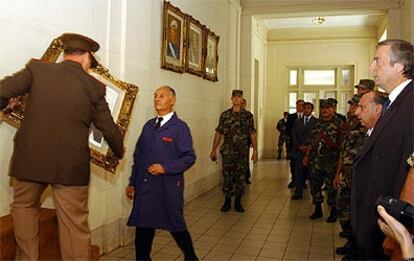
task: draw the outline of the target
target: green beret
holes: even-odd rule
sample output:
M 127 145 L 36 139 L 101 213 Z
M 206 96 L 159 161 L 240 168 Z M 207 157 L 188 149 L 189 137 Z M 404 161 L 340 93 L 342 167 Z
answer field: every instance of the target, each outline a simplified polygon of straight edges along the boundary
M 328 100 L 330 99 L 320 99 L 320 108 L 333 107 L 334 107 L 334 104 L 332 103 L 333 102 Z
M 98 43 L 91 39 L 85 36 L 79 34 L 71 33 L 64 33 L 59 37 L 61 40 L 63 44 L 64 49 L 71 48 L 79 49 L 88 52 L 97 52 L 100 47 Z
M 374 90 L 375 85 L 375 81 L 374 81 L 370 79 L 362 79 L 358 82 L 360 83 L 354 87 L 357 88 L 363 88 L 371 90 Z
M 243 96 L 243 91 L 241 90 L 236 90 L 236 89 L 232 91 L 232 96 L 241 96 L 239 97 Z
M 338 101 L 336 99 L 332 98 L 328 98 L 327 101 L 333 105 L 337 105 L 338 103 Z

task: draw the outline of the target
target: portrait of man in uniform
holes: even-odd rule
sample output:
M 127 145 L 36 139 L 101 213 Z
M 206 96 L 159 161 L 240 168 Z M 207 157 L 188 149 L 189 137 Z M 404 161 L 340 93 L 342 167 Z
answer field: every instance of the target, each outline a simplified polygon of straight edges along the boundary
M 169 16 L 168 21 L 169 26 L 168 30 L 167 45 L 167 55 L 178 60 L 180 59 L 180 55 L 181 29 L 181 21 L 178 20 L 171 16 Z
M 198 67 L 200 66 L 201 54 L 200 49 L 201 51 L 201 34 L 192 28 L 190 28 L 189 41 L 189 62 L 191 66 Z

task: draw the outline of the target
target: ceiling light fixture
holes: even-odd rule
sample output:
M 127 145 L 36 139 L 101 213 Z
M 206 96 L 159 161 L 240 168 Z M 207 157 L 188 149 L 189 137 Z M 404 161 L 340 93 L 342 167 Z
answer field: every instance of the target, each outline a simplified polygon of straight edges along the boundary
M 326 18 L 322 16 L 317 16 L 319 17 L 314 17 L 312 18 L 312 22 L 316 25 L 320 25 L 324 23 L 326 20 Z

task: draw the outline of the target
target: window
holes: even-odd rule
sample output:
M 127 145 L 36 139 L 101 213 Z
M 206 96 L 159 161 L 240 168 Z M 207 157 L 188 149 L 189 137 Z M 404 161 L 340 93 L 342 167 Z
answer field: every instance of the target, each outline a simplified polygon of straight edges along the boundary
M 335 85 L 335 70 L 304 70 L 304 85 Z
M 336 65 L 338 66 L 298 67 L 296 66 L 287 68 L 286 75 L 288 79 L 287 83 L 288 95 L 288 110 L 291 113 L 296 111 L 296 101 L 299 99 L 303 99 L 314 104 L 314 112 L 317 116 L 319 113 L 319 99 L 334 98 L 338 100 L 338 113 L 346 114 L 348 109 L 347 102 L 354 92 L 354 65 Z
M 298 99 L 297 92 L 289 92 L 289 113 L 293 113 L 296 112 L 296 102 Z
M 298 71 L 295 69 L 291 69 L 293 70 L 290 70 L 289 80 L 289 84 L 292 85 L 297 85 L 297 75 Z
M 342 71 L 341 84 L 344 86 L 348 86 L 350 82 L 349 80 L 350 78 L 350 70 L 343 69 Z

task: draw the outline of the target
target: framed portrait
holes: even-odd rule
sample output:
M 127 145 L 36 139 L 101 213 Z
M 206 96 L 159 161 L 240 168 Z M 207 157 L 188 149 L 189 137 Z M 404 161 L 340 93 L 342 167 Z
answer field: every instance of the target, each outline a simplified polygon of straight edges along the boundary
M 219 60 L 218 53 L 218 47 L 219 37 L 209 30 L 208 30 L 204 37 L 206 37 L 204 50 L 205 48 L 205 71 L 204 78 L 205 78 L 212 81 L 218 81 L 217 72 L 218 58 Z
M 204 76 L 204 65 L 203 46 L 206 45 L 202 42 L 207 38 L 203 37 L 206 32 L 206 28 L 198 21 L 193 18 L 194 17 L 189 16 L 187 22 L 187 26 L 186 51 L 186 56 L 185 54 L 186 60 L 185 67 L 187 72 L 200 76 Z
M 164 0 L 163 21 L 163 35 L 161 55 L 161 68 L 170 70 L 181 73 L 185 71 L 185 50 L 186 28 L 186 17 L 184 13 L 178 8 L 173 6 L 168 2 Z
M 122 134 L 125 135 L 130 121 L 131 114 L 136 96 L 138 92 L 138 86 L 124 82 L 111 75 L 108 69 L 99 63 L 96 67 L 90 69 L 89 73 L 98 80 L 102 82 L 106 87 L 106 93 L 105 97 L 110 109 L 115 122 L 121 129 Z M 91 158 L 91 162 L 107 170 L 112 173 L 116 173 L 116 168 L 119 162 L 114 156 L 106 141 L 105 141 L 101 132 L 92 125 L 90 126 L 89 139 L 89 145 Z M 19 127 L 24 118 L 24 110 L 28 94 L 17 98 L 10 101 L 6 111 L 5 121 L 17 128 Z M 63 46 L 60 39 L 56 38 L 51 43 L 41 59 L 50 62 L 58 62 L 62 60 Z

